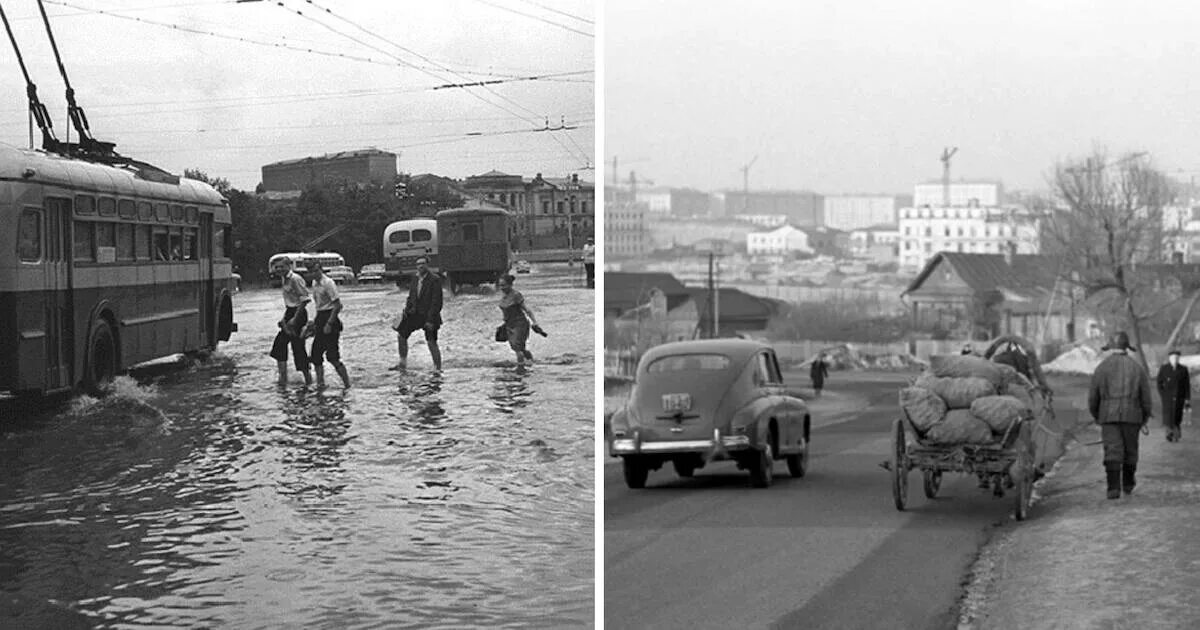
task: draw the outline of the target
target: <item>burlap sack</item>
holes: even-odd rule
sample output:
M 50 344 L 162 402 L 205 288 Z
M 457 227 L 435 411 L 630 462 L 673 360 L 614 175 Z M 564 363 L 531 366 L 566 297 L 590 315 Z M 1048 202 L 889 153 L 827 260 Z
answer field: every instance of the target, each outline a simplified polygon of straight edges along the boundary
M 987 379 L 997 389 L 1003 386 L 1009 373 L 1000 365 L 983 358 L 971 355 L 934 355 L 930 357 L 930 371 L 937 377 L 977 377 Z M 1015 375 L 1015 370 L 1008 368 Z
M 909 387 L 900 390 L 899 399 L 900 405 L 906 415 L 915 429 L 922 434 L 945 417 L 947 409 L 944 401 L 935 393 L 930 390 L 919 387 Z
M 973 402 L 970 408 L 971 414 L 986 423 L 993 433 L 1002 434 L 1008 430 L 1011 425 L 1023 416 L 1028 417 L 1031 409 L 1016 397 L 1003 395 L 981 397 Z
M 969 409 L 974 400 L 980 397 L 994 395 L 998 392 L 996 388 L 989 380 L 976 377 L 938 377 L 925 372 L 915 381 L 914 386 L 923 387 L 932 391 L 942 398 L 948 409 Z
M 1035 391 L 1032 387 L 1028 387 L 1016 382 L 1009 382 L 1002 392 L 1003 395 L 1010 396 L 1018 399 L 1028 409 L 1032 411 L 1037 408 L 1034 406 L 1041 403 L 1035 402 Z
M 994 441 L 992 431 L 986 423 L 972 415 L 969 409 L 950 410 L 942 420 L 931 427 L 924 437 L 928 443 L 951 445 L 958 444 L 988 444 Z

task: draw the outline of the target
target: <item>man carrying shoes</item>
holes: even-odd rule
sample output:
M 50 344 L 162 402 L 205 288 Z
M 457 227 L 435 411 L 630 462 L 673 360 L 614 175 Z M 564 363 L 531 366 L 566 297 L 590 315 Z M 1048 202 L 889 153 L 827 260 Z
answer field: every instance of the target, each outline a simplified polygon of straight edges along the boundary
M 1112 350 L 1111 354 L 1103 360 L 1092 375 L 1088 398 L 1089 410 L 1094 420 L 1101 427 L 1108 499 L 1118 499 L 1122 492 L 1130 495 L 1135 485 L 1139 434 L 1146 426 L 1152 414 L 1152 398 L 1148 375 L 1139 362 L 1127 355 L 1131 348 L 1126 332 L 1116 332 L 1102 350 Z

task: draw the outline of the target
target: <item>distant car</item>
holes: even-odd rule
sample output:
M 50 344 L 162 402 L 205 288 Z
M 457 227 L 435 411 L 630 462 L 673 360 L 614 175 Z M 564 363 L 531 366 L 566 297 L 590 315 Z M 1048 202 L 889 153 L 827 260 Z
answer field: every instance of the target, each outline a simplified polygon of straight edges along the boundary
M 357 281 L 361 284 L 370 284 L 375 283 L 382 284 L 384 279 L 385 264 L 381 263 L 376 263 L 372 264 L 367 264 L 362 266 L 357 277 Z
M 649 472 L 670 461 L 679 476 L 690 477 L 709 461 L 734 460 L 739 469 L 748 470 L 753 487 L 767 487 L 772 483 L 775 460 L 783 458 L 792 477 L 805 476 L 809 454 L 810 415 L 806 402 L 787 393 L 773 348 L 767 345 L 739 338 L 674 342 L 653 347 L 640 359 L 629 401 L 611 417 L 610 455 L 623 458 L 624 479 L 629 488 L 644 488 Z
M 355 275 L 351 267 L 342 265 L 332 266 L 325 269 L 325 273 L 338 284 L 355 283 L 356 279 Z
M 528 261 L 524 260 L 518 260 L 514 265 L 514 269 L 516 273 L 521 274 L 526 274 L 531 272 L 531 265 Z

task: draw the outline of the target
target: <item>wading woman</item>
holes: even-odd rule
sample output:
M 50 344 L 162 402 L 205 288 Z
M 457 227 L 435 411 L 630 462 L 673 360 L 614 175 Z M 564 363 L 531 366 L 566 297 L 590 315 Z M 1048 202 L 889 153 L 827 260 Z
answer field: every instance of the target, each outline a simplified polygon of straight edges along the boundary
M 526 361 L 532 362 L 533 358 L 531 353 L 526 347 L 531 329 L 544 335 L 537 323 L 534 315 L 527 305 L 522 294 L 513 288 L 514 276 L 510 274 L 506 274 L 498 280 L 497 285 L 502 294 L 499 305 L 504 317 L 504 323 L 510 347 L 514 352 L 518 366 L 524 365 Z

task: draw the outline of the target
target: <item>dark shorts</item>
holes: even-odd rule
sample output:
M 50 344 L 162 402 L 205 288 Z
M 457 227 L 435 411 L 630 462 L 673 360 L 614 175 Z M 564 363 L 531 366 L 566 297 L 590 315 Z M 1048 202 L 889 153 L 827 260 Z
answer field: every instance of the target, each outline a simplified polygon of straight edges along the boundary
M 300 307 L 289 307 L 285 309 L 284 319 L 290 321 L 297 313 L 297 309 L 299 308 L 299 322 L 296 328 L 297 335 L 293 336 L 281 329 L 275 337 L 270 354 L 272 358 L 279 362 L 286 362 L 288 355 L 288 348 L 291 347 L 296 369 L 301 371 L 309 369 L 309 362 L 303 338 L 299 335 L 307 321 L 307 309 Z
M 1138 444 L 1141 425 L 1132 423 L 1101 423 L 1102 440 L 1104 452 L 1103 460 L 1106 466 L 1111 465 L 1136 465 L 1138 461 Z
M 400 322 L 395 329 L 400 336 L 406 339 L 417 330 L 424 330 L 425 338 L 427 342 L 436 342 L 438 338 L 438 327 L 435 326 L 431 329 L 424 329 L 426 319 L 424 315 L 415 315 L 405 313 Z
M 315 331 L 309 360 L 314 364 L 321 364 L 326 357 L 329 363 L 336 365 L 340 362 L 340 351 L 339 342 L 342 325 L 340 320 L 335 320 L 329 335 L 323 332 L 325 325 L 329 320 L 333 310 L 318 311 L 315 320 Z

